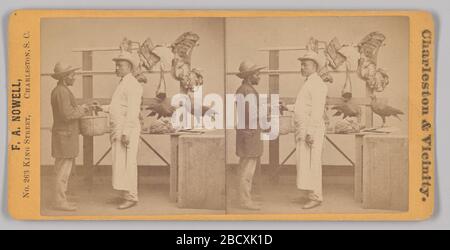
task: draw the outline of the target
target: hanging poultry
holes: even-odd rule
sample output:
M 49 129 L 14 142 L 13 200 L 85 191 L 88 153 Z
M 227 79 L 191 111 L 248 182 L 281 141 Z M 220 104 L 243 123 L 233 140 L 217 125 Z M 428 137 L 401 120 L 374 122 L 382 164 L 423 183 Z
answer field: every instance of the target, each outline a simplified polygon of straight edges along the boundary
M 372 99 L 371 104 L 371 108 L 373 112 L 381 117 L 383 122 L 382 127 L 384 127 L 386 122 L 386 117 L 394 116 L 395 117 L 400 120 L 401 120 L 399 116 L 400 115 L 404 115 L 404 112 L 396 108 L 390 106 L 382 102 L 378 101 L 376 96 L 372 94 L 371 99 Z
M 146 110 L 152 111 L 147 116 L 155 116 L 159 119 L 163 117 L 172 117 L 177 108 L 171 105 L 171 98 L 166 98 L 162 99 L 158 98 L 151 98 L 146 104 Z M 186 110 L 193 115 L 198 119 L 197 114 L 203 116 L 207 114 L 212 116 L 214 119 L 215 112 L 209 112 L 213 107 L 201 106 L 196 107 L 194 103 L 195 102 L 191 101 L 191 107 Z M 197 113 L 194 111 L 198 110 Z
M 191 58 L 194 48 L 198 46 L 200 37 L 196 34 L 192 32 L 185 32 L 174 42 L 168 47 L 161 45 L 154 45 L 150 37 L 141 44 L 130 40 L 124 37 L 120 45 L 120 49 L 124 52 L 132 53 L 137 48 L 132 46 L 138 44 L 136 56 L 140 59 L 139 66 L 133 70 L 133 74 L 139 82 L 146 83 L 148 80 L 144 74 L 145 70 L 152 71 L 154 67 L 158 64 L 160 65 L 160 81 L 156 93 L 156 97 L 148 99 L 143 108 L 150 111 L 149 116 L 155 116 L 159 119 L 163 117 L 172 117 L 177 108 L 172 105 L 171 100 L 168 96 L 166 89 L 166 81 L 164 76 L 166 72 L 162 64 L 162 56 L 166 54 L 160 54 L 155 50 L 158 48 L 168 48 L 172 54 L 171 74 L 180 84 L 180 93 L 188 95 L 194 93 L 197 89 L 203 85 L 203 76 L 200 70 L 191 67 Z M 187 107 L 187 111 L 197 116 L 196 111 L 203 116 L 206 114 L 214 116 L 215 112 L 209 112 L 212 107 L 201 106 L 197 107 L 191 98 L 192 107 Z
M 351 77 L 350 72 L 351 72 L 350 68 L 350 64 L 347 60 L 346 65 L 346 78 L 345 83 L 341 92 L 342 98 L 343 96 L 344 101 L 349 101 L 353 96 L 353 91 Z
M 174 55 L 174 59 L 172 61 L 172 75 L 176 80 L 180 82 L 180 86 L 183 93 L 188 93 L 194 91 L 196 87 L 203 85 L 203 77 L 199 70 L 193 69 L 191 67 L 191 60 L 193 49 L 199 45 L 200 37 L 196 34 L 192 32 L 185 32 L 170 46 Z
M 383 69 L 377 68 L 376 64 L 371 60 L 363 56 L 358 60 L 358 67 L 357 72 L 359 77 L 366 82 L 367 87 L 374 91 L 381 92 L 386 88 L 389 83 L 389 77 Z
M 161 61 L 161 57 L 155 53 L 154 52 L 155 48 L 162 47 L 161 45 L 154 45 L 150 37 L 139 47 L 138 53 L 141 59 L 142 65 L 142 66 L 148 70 L 152 70 L 155 65 Z
M 379 32 L 372 32 L 362 39 L 362 40 L 358 45 L 359 53 L 370 60 L 375 64 L 377 64 L 377 60 L 378 52 L 383 43 L 386 38 L 385 35 Z
M 340 52 L 339 52 L 343 47 L 337 38 L 335 38 L 329 42 L 325 49 L 325 53 L 327 57 L 327 60 L 330 66 L 335 70 L 338 68 L 347 61 L 347 58 Z
M 151 111 L 148 116 L 155 116 L 159 119 L 163 117 L 171 117 L 175 111 L 176 110 L 171 104 L 169 99 L 167 98 L 165 99 L 154 98 L 150 99 L 148 103 L 146 103 L 147 108 L 146 109 Z
M 380 69 L 377 64 L 379 50 L 383 44 L 383 43 L 386 38 L 384 35 L 378 32 L 372 32 L 363 39 L 358 45 L 358 49 L 361 56 L 358 62 L 357 74 L 360 78 L 366 82 L 367 87 L 373 91 L 382 92 L 386 87 L 389 83 L 389 77 L 384 70 Z
M 157 115 L 159 119 L 163 117 L 171 117 L 176 110 L 176 107 L 172 106 L 171 100 L 167 95 L 167 86 L 166 84 L 164 68 L 160 65 L 160 81 L 156 93 L 156 98 L 151 99 L 147 105 L 147 110 L 151 110 L 148 116 L 155 116 Z M 190 112 L 191 114 L 195 114 L 195 110 L 201 108 L 195 108 L 193 100 L 191 100 L 191 108 L 186 111 Z M 201 113 L 203 117 L 211 108 L 202 105 L 201 109 Z
M 361 114 L 361 111 L 359 106 L 355 104 L 350 101 L 344 101 L 344 103 L 336 106 L 332 107 L 332 110 L 336 110 L 337 112 L 332 116 L 339 116 L 343 115 L 343 119 L 347 118 L 348 117 L 355 117 L 359 118 Z
M 361 114 L 361 110 L 360 107 L 352 102 L 352 96 L 353 98 L 352 89 L 352 85 L 350 73 L 350 65 L 348 61 L 346 63 L 346 80 L 344 85 L 342 91 L 343 104 L 337 105 L 332 108 L 332 110 L 336 110 L 337 112 L 332 116 L 339 116 L 343 115 L 343 119 L 344 119 L 348 117 L 355 117 L 359 118 Z
M 147 77 L 144 75 L 145 71 L 143 68 L 144 64 L 141 56 L 138 51 L 138 53 L 137 54 L 133 53 L 133 44 L 138 44 L 140 48 L 140 46 L 138 42 L 134 42 L 126 38 L 124 38 L 121 43 L 120 45 L 120 49 L 122 53 L 126 52 L 131 54 L 134 55 L 140 59 L 139 64 L 138 66 L 133 68 L 133 76 L 141 83 L 147 83 L 148 81 Z
M 324 82 L 331 83 L 333 83 L 334 80 L 331 74 L 328 66 L 329 64 L 329 62 L 327 62 L 322 65 L 318 65 L 319 67 L 317 72 Z M 327 58 L 326 57 L 325 53 L 323 53 L 319 52 L 319 43 L 321 42 L 313 37 L 311 37 L 307 45 L 306 44 L 306 49 L 310 51 L 314 51 L 315 53 L 319 54 L 325 58 Z

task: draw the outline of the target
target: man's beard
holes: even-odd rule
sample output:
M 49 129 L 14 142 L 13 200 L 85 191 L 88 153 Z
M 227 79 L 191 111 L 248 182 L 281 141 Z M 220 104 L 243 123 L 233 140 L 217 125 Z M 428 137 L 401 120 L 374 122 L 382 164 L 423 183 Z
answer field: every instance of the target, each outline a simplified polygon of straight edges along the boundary
M 307 72 L 302 70 L 301 73 L 302 76 L 304 77 L 308 77 L 313 73 L 309 73 Z
M 255 79 L 251 81 L 251 84 L 254 85 L 258 85 L 260 81 L 259 79 L 257 80 Z
M 75 82 L 76 81 L 67 81 L 65 82 L 66 86 L 73 86 Z

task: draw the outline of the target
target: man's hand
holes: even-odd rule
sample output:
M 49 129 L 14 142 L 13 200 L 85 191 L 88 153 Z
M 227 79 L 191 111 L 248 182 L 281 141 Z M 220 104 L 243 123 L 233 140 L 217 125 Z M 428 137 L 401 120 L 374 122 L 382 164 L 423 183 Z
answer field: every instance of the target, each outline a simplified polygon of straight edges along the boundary
M 295 138 L 296 142 L 299 142 L 302 138 L 301 137 L 301 133 L 299 129 L 296 129 L 295 132 Z
M 121 138 L 121 143 L 126 147 L 128 147 L 130 143 L 129 137 L 126 135 L 122 135 Z
M 285 111 L 289 111 L 289 109 L 283 102 L 279 102 L 279 105 L 280 111 L 279 111 L 281 115 L 283 115 Z
M 313 137 L 309 134 L 307 134 L 305 140 L 309 147 L 310 145 L 310 147 L 314 144 L 314 140 Z
M 90 109 L 89 105 L 85 104 L 84 104 L 80 106 L 81 110 L 82 110 L 84 115 L 86 116 L 90 115 Z

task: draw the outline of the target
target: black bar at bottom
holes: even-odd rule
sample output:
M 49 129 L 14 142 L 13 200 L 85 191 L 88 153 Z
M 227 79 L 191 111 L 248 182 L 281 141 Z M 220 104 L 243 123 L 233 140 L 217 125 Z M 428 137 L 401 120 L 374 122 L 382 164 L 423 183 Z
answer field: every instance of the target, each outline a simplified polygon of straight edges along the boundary
M 296 232 L 282 231 L 208 231 L 203 230 L 201 231 L 154 231 L 150 234 L 146 235 L 151 235 L 151 239 L 146 238 L 156 245 L 162 244 L 161 245 L 168 249 L 176 248 L 177 249 L 283 249 L 284 246 L 292 246 L 298 243 L 298 237 Z

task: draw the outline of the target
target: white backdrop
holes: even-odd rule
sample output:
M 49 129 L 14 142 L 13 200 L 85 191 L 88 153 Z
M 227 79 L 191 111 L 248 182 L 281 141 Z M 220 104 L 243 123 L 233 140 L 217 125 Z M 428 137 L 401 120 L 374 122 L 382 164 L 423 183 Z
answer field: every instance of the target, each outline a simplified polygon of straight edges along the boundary
M 53 72 L 54 64 L 59 61 L 63 61 L 72 65 L 81 67 L 82 54 L 72 50 L 81 48 L 118 47 L 124 37 L 142 44 L 149 36 L 155 45 L 163 45 L 170 44 L 186 31 L 194 32 L 200 36 L 199 46 L 194 49 L 192 56 L 192 66 L 202 70 L 204 78 L 203 95 L 211 93 L 222 95 L 224 90 L 224 20 L 219 18 L 175 18 L 137 19 L 133 18 L 117 19 L 44 19 L 41 24 L 41 69 L 43 74 Z M 52 165 L 54 160 L 51 156 L 51 134 L 52 118 L 50 96 L 52 90 L 56 85 L 56 81 L 48 76 L 42 76 L 41 81 L 41 127 L 46 128 L 41 130 L 41 165 Z M 94 75 L 93 92 L 94 98 L 111 98 L 118 83 L 119 79 L 114 75 Z M 112 60 L 119 52 L 93 52 L 93 71 L 105 71 L 114 72 L 115 66 Z M 151 136 L 145 135 L 146 139 L 166 160 L 170 161 L 170 136 Z M 138 164 L 156 166 L 165 164 L 140 141 Z M 109 135 L 94 138 L 94 161 L 98 160 L 107 150 L 110 146 Z M 160 78 L 159 74 L 147 74 L 148 81 L 144 86 L 144 98 L 150 98 L 154 97 Z M 179 92 L 179 83 L 171 76 L 166 73 L 167 93 L 171 97 Z M 82 98 L 82 77 L 78 76 L 75 85 L 71 88 L 77 98 Z M 111 159 L 109 154 L 100 164 L 111 165 Z M 82 164 L 83 160 L 82 153 L 77 158 L 77 164 Z M 171 61 L 164 63 L 166 70 L 170 70 Z M 157 64 L 153 70 L 157 71 L 161 64 Z M 80 153 L 82 150 L 82 143 L 80 143 Z
M 388 17 L 383 18 L 353 17 L 349 18 L 329 17 L 325 18 L 321 17 L 281 18 L 227 18 L 226 25 L 226 62 L 228 71 L 237 71 L 241 60 L 251 60 L 258 64 L 267 66 L 269 62 L 268 52 L 257 51 L 261 48 L 297 46 L 301 47 L 305 46 L 311 37 L 327 42 L 337 37 L 342 44 L 356 45 L 368 34 L 375 31 L 381 32 L 386 36 L 385 45 L 380 50 L 378 56 L 378 67 L 385 69 L 390 77 L 390 83 L 383 92 L 375 94 L 380 97 L 388 99 L 389 104 L 408 113 L 408 57 L 409 27 L 408 18 Z M 280 96 L 296 98 L 304 79 L 300 74 L 285 74 L 280 76 Z M 349 165 L 348 161 L 334 148 L 328 142 L 324 142 L 323 164 L 335 166 Z M 299 70 L 300 62 L 296 59 L 305 53 L 304 51 L 280 52 L 280 70 Z M 355 152 L 354 136 L 328 135 L 353 161 Z M 328 97 L 340 97 L 346 75 L 341 73 L 332 75 L 335 81 L 329 85 Z M 280 137 L 280 154 L 281 162 L 295 147 L 293 135 Z M 355 74 L 351 74 L 353 97 L 365 97 L 366 93 L 365 82 Z M 394 118 L 388 118 L 387 125 L 395 127 L 400 134 L 407 134 L 408 128 L 408 117 L 405 115 L 401 117 L 401 121 Z M 355 47 L 346 47 L 341 50 L 347 57 L 352 70 L 356 70 L 359 54 Z M 235 134 L 230 132 L 227 136 L 228 158 L 228 163 L 238 163 L 238 158 L 234 155 L 235 149 Z M 229 75 L 227 79 L 227 93 L 234 93 L 241 84 L 241 80 L 235 76 Z M 268 75 L 263 75 L 261 82 L 257 88 L 260 93 L 269 93 Z M 267 142 L 261 163 L 268 164 L 269 148 Z M 374 115 L 374 126 L 381 126 L 381 120 L 379 116 Z M 338 119 L 331 117 L 334 112 L 329 111 L 332 127 Z M 295 165 L 295 156 L 286 163 Z M 340 72 L 346 70 L 344 65 L 339 68 Z

